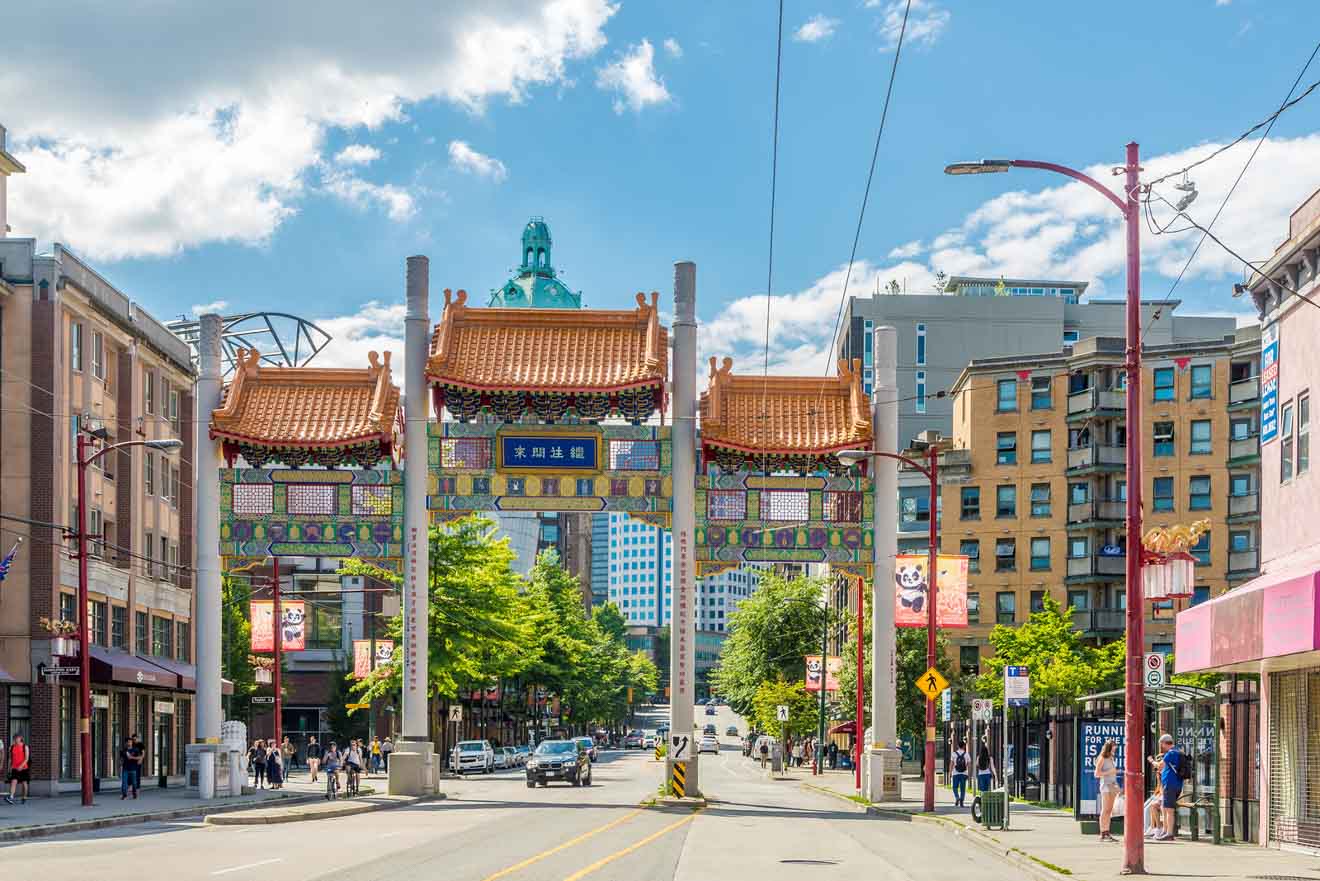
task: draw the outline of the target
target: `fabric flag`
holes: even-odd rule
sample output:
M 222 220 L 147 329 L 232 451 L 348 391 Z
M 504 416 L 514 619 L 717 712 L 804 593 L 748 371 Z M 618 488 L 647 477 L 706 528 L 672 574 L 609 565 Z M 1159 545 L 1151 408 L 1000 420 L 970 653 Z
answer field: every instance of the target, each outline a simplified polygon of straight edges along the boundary
M 1187 369 L 1190 362 L 1190 357 L 1179 357 L 1174 359 L 1175 364 L 1180 372 L 1185 372 Z
M 1026 382 L 1030 380 L 1032 371 L 1028 369 L 1026 370 L 1021 370 L 1017 371 L 1017 377 L 1019 381 Z
M 5 581 L 22 539 L 20 537 L 14 544 L 6 555 L 0 561 L 0 582 Z

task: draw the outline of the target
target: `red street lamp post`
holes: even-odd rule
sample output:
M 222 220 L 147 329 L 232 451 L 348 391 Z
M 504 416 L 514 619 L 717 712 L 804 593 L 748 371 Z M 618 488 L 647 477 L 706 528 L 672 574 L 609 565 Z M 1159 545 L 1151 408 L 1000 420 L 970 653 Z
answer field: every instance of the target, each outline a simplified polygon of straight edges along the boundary
M 1144 645 L 1143 597 L 1141 565 L 1142 482 L 1140 381 L 1141 377 L 1140 257 L 1139 146 L 1134 142 L 1126 145 L 1126 164 L 1113 170 L 1126 176 L 1122 197 L 1082 172 L 1054 163 L 1025 160 L 987 160 L 950 164 L 944 172 L 954 175 L 1005 172 L 1015 167 L 1051 171 L 1080 181 L 1103 195 L 1118 209 L 1125 219 L 1127 295 L 1126 300 L 1126 322 L 1127 338 L 1125 362 L 1127 423 L 1130 431 L 1126 448 L 1126 531 L 1128 544 L 1126 558 L 1126 660 L 1124 797 L 1125 801 L 1123 874 L 1144 873 L 1144 850 L 1142 812 L 1144 801 L 1144 752 L 1145 713 L 1142 668 Z
M 103 441 L 109 436 L 103 428 L 93 432 L 79 432 L 77 437 L 76 460 L 77 471 L 76 530 L 78 569 L 78 593 L 79 673 L 79 724 L 81 799 L 83 806 L 93 806 L 93 771 L 91 730 L 90 643 L 88 599 L 88 557 L 86 491 L 86 473 L 88 466 L 110 451 L 131 446 L 143 446 L 157 450 L 177 449 L 184 444 L 180 439 L 168 439 L 124 442 L 105 446 L 90 455 L 89 450 L 97 440 Z

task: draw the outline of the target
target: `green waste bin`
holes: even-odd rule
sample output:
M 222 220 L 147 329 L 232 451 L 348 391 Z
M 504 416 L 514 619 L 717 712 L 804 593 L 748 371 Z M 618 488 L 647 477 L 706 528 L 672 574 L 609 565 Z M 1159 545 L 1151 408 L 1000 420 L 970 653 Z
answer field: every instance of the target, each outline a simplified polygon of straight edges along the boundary
M 1005 826 L 1005 801 L 1006 795 L 1004 789 L 999 789 L 980 793 L 982 824 L 988 829 L 996 828 L 1002 830 Z

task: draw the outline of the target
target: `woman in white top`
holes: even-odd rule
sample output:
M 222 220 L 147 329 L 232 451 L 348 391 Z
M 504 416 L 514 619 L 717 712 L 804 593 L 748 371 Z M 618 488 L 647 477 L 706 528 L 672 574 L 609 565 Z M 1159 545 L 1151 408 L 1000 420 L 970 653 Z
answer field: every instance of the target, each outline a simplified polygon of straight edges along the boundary
M 1113 740 L 1106 740 L 1095 763 L 1094 775 L 1099 781 L 1100 814 L 1099 823 L 1101 841 L 1116 841 L 1110 833 L 1110 825 L 1115 801 L 1120 791 L 1117 778 L 1117 765 L 1114 757 L 1116 745 Z

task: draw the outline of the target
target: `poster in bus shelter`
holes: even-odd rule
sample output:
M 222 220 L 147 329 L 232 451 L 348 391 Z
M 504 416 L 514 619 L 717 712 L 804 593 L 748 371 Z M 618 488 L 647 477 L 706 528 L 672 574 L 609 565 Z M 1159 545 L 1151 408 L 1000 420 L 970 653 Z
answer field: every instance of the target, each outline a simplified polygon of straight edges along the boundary
M 1115 742 L 1114 761 L 1121 781 L 1125 755 L 1125 721 L 1120 720 L 1080 720 L 1078 728 L 1078 755 L 1080 759 L 1077 786 L 1078 799 L 1074 810 L 1075 819 L 1097 817 L 1099 813 L 1099 781 L 1095 776 L 1095 767 L 1104 743 L 1111 740 Z
M 819 692 L 823 675 L 826 692 L 837 692 L 839 688 L 838 678 L 842 668 L 842 659 L 838 656 L 830 656 L 822 663 L 822 656 L 811 655 L 805 657 L 805 690 L 809 692 Z
M 895 559 L 895 624 L 900 627 L 927 627 L 929 584 L 927 574 L 929 558 L 927 554 L 898 554 Z M 937 606 L 936 615 L 938 628 L 960 628 L 968 626 L 967 586 L 968 578 L 968 557 L 960 555 L 938 555 Z
M 281 616 L 283 620 L 281 635 L 281 651 L 302 651 L 306 649 L 305 626 L 305 602 L 300 600 L 281 601 Z M 274 604 L 272 600 L 254 600 L 250 602 L 251 630 L 250 650 L 254 652 L 274 652 L 274 635 L 273 630 Z
M 375 640 L 375 655 L 373 661 L 372 650 L 372 641 L 368 639 L 353 640 L 354 668 L 354 677 L 358 679 L 366 678 L 375 669 L 390 664 L 393 658 L 394 644 L 392 640 L 380 639 Z

